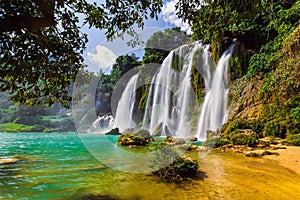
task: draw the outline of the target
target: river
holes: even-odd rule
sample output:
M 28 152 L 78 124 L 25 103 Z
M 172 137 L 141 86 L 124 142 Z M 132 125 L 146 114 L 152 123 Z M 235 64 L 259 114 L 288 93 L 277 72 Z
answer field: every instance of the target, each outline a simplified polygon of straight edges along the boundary
M 265 159 L 251 158 L 229 153 L 220 153 L 212 151 L 204 158 L 199 158 L 200 170 L 204 172 L 195 179 L 189 179 L 179 184 L 162 182 L 155 177 L 140 173 L 132 173 L 119 171 L 106 166 L 96 159 L 86 148 L 82 142 L 82 138 L 86 138 L 98 140 L 107 136 L 86 134 L 79 137 L 77 133 L 0 133 L 0 159 L 18 157 L 19 161 L 11 164 L 0 164 L 0 199 L 79 199 L 90 194 L 97 195 L 107 195 L 119 199 L 177 199 L 297 199 L 300 195 L 300 177 L 295 173 L 279 165 L 274 161 Z M 109 155 L 112 152 L 106 151 L 105 154 Z M 196 153 L 190 155 L 196 157 Z

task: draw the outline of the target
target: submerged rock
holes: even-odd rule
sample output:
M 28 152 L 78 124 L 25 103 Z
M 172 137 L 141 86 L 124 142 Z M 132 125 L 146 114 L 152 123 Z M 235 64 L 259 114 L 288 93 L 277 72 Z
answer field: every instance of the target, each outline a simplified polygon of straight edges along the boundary
M 85 196 L 84 196 L 78 199 L 83 200 L 117 200 L 117 198 L 107 195 L 97 195 L 89 194 Z
M 8 157 L 6 158 L 0 158 L 0 164 L 14 164 L 22 160 L 22 158 L 18 157 Z

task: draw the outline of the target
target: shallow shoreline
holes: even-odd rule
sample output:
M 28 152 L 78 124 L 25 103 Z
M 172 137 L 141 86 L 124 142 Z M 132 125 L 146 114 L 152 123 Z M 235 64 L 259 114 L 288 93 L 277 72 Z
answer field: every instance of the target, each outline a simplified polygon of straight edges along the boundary
M 280 165 L 284 167 L 293 171 L 299 175 L 300 175 L 300 147 L 294 146 L 283 146 L 287 148 L 285 149 L 278 149 L 273 151 L 280 153 L 278 154 L 280 155 L 267 155 L 263 156 L 264 159 L 268 159 L 277 161 L 279 165 Z

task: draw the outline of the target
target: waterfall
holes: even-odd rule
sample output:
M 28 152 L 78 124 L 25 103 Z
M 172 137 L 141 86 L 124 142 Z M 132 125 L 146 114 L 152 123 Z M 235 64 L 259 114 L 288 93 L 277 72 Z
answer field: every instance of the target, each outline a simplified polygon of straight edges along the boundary
M 100 116 L 93 122 L 91 127 L 88 130 L 88 132 L 105 133 L 109 131 L 110 131 L 114 124 L 114 121 L 113 116 L 109 115 L 104 115 L 106 116 Z
M 197 42 L 192 45 L 184 45 L 170 52 L 152 79 L 147 100 L 145 114 L 143 120 L 143 127 L 148 129 L 152 134 L 159 125 L 163 135 L 171 135 L 185 138 L 194 136 L 203 141 L 206 139 L 206 130 L 215 130 L 220 127 L 226 122 L 228 113 L 228 102 L 227 71 L 230 55 L 233 49 L 233 45 L 222 55 L 216 67 L 214 65 L 207 47 L 200 42 Z M 200 107 L 200 111 L 197 129 L 196 133 L 192 133 L 190 122 L 190 110 L 195 108 L 191 106 L 191 101 L 196 101 L 191 84 L 192 70 L 193 66 L 197 69 L 204 81 L 205 91 L 204 99 Z
M 206 93 L 202 104 L 200 108 L 200 114 L 196 136 L 199 140 L 203 141 L 206 140 L 206 131 L 209 130 L 215 131 L 223 125 L 227 121 L 228 113 L 228 80 L 227 73 L 228 75 L 228 63 L 234 47 L 234 45 L 231 45 L 228 50 L 225 51 L 219 60 L 216 68 L 213 74 L 212 78 L 208 77 L 204 78 L 205 82 L 206 89 Z
M 209 130 L 215 131 L 219 128 L 226 122 L 228 114 L 228 82 L 227 78 L 228 70 L 228 63 L 233 50 L 234 45 L 224 52 L 216 66 L 214 65 L 207 45 L 203 45 L 201 41 L 188 45 L 184 45 L 170 52 L 152 78 L 147 99 L 142 128 L 147 129 L 152 135 L 159 127 L 161 136 L 171 135 L 177 137 L 187 138 L 195 136 L 201 141 L 206 140 L 206 131 Z M 133 118 L 134 107 L 136 98 L 136 93 L 138 78 L 138 74 L 131 77 L 124 90 L 118 103 L 116 111 L 115 120 L 111 117 L 107 118 L 99 117 L 93 124 L 93 128 L 100 123 L 100 129 L 118 127 L 121 132 L 129 128 L 136 128 L 137 126 Z M 192 131 L 191 124 L 191 117 L 196 114 L 192 110 L 197 110 L 196 106 L 197 98 L 195 92 L 192 87 L 192 71 L 196 69 L 203 79 L 203 83 L 202 87 L 205 88 L 203 92 L 204 97 L 200 106 L 199 117 L 197 114 L 198 123 Z
M 126 129 L 130 128 L 134 128 L 136 127 L 136 123 L 134 121 L 132 116 L 136 97 L 136 89 L 138 78 L 138 74 L 134 75 L 134 77 L 133 75 L 127 84 L 123 93 L 118 103 L 118 104 L 115 117 L 115 126 L 119 128 L 120 131 L 124 131 Z
M 162 135 L 172 135 L 178 137 L 191 137 L 190 118 L 191 101 L 196 99 L 190 99 L 196 95 L 192 93 L 191 78 L 194 54 L 200 49 L 204 49 L 202 42 L 197 42 L 192 45 L 184 45 L 170 52 L 152 79 L 149 91 L 143 123 L 143 127 L 148 128 L 151 134 L 160 125 L 162 130 Z M 205 55 L 209 53 L 207 52 L 201 51 Z M 208 56 L 203 56 L 205 61 Z

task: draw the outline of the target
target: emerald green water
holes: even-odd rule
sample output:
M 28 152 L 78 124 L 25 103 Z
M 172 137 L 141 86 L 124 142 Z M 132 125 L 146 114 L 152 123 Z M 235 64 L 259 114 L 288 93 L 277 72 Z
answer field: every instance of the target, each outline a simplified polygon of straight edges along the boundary
M 82 139 L 75 133 L 62 134 L 56 133 L 0 133 L 0 158 L 17 156 L 21 158 L 19 162 L 12 164 L 0 164 L 0 199 L 78 199 L 89 194 L 100 195 L 109 195 L 119 199 L 235 199 L 297 199 L 300 195 L 300 177 L 293 172 L 280 166 L 275 162 L 262 159 L 247 158 L 226 153 L 211 153 L 204 159 L 199 158 L 200 168 L 204 173 L 196 179 L 190 179 L 180 184 L 160 182 L 156 177 L 146 175 L 142 173 L 131 173 L 119 171 L 105 166 L 92 156 L 82 143 Z M 104 140 L 107 136 L 93 135 L 80 135 L 85 140 Z M 107 158 L 112 153 L 100 147 L 102 155 L 107 154 Z M 117 138 L 109 138 L 114 142 Z M 190 156 L 197 157 L 193 152 Z

